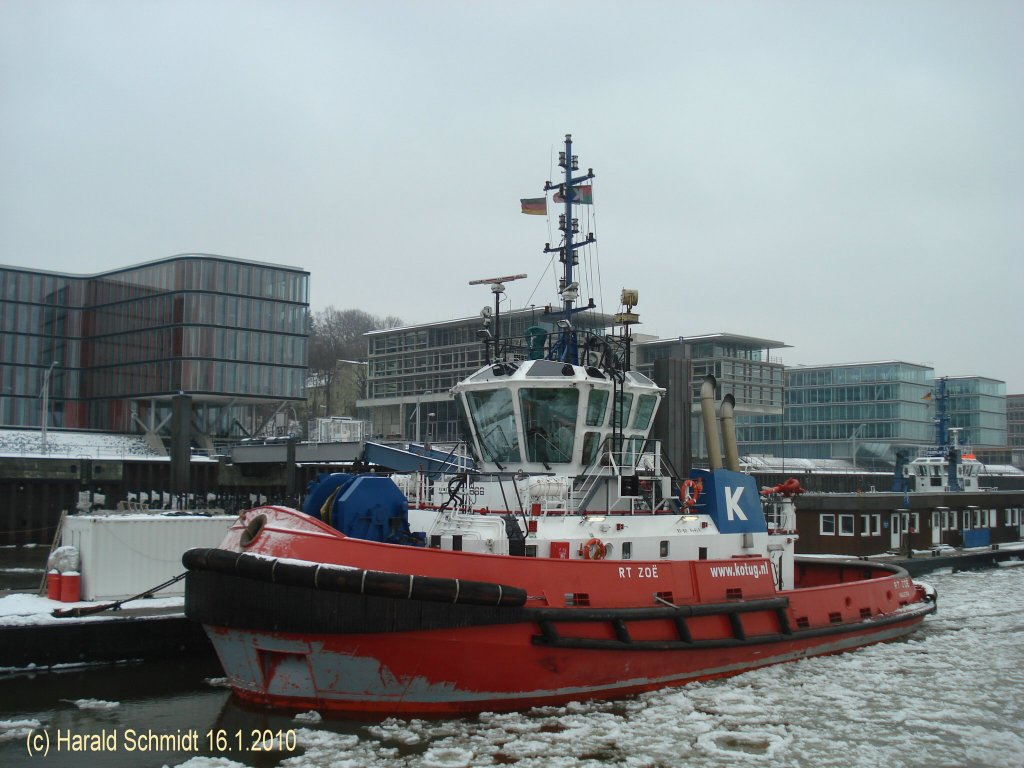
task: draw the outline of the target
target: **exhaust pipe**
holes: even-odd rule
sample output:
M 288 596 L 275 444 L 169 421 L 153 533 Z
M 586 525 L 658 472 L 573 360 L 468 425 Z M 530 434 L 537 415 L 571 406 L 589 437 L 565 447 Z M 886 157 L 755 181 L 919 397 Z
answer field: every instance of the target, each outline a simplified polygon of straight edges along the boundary
M 719 411 L 721 424 L 722 439 L 725 455 L 725 468 L 732 471 L 739 472 L 740 468 L 734 418 L 733 413 L 735 405 L 735 397 L 731 394 L 726 394 L 723 398 Z
M 722 458 L 717 425 L 714 410 L 715 390 L 717 382 L 714 376 L 709 374 L 705 377 L 700 390 L 701 411 L 708 454 L 709 467 L 712 471 L 722 468 Z

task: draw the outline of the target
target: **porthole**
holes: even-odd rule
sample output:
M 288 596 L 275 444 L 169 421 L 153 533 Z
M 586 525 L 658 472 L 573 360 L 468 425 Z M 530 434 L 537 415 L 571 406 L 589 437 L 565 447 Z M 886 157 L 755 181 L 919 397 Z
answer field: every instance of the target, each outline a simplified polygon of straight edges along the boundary
M 265 515 L 261 514 L 251 519 L 246 526 L 241 536 L 240 541 L 241 546 L 246 547 L 250 546 L 260 534 L 264 527 L 267 519 Z

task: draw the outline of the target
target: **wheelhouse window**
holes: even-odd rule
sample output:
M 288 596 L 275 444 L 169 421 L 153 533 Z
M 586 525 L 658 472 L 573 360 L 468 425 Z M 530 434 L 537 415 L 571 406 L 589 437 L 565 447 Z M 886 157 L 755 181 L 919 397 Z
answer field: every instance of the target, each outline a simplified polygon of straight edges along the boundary
M 632 404 L 633 397 L 632 393 L 617 392 L 614 401 L 614 406 L 609 417 L 608 426 L 614 426 L 617 424 L 624 427 L 627 422 Z
M 640 430 L 644 430 L 648 429 L 653 414 L 657 403 L 657 396 L 653 395 L 641 395 L 637 401 L 637 405 L 633 419 L 632 428 Z
M 520 403 L 524 426 L 527 460 L 532 462 L 553 463 L 567 463 L 571 461 L 574 447 L 579 399 L 579 390 L 558 388 L 525 388 L 520 390 Z
M 510 392 L 506 389 L 478 390 L 466 392 L 466 398 L 470 414 L 476 429 L 484 460 L 499 462 L 516 462 L 521 460 L 512 401 Z
M 600 426 L 603 422 L 607 407 L 608 398 L 609 394 L 607 390 L 595 388 L 590 391 L 587 402 L 586 423 L 587 426 Z
M 839 535 L 844 536 L 854 536 L 854 515 L 850 514 L 843 514 L 839 516 Z
M 645 438 L 641 436 L 626 437 L 623 442 L 619 460 L 624 465 L 636 465 L 641 455 L 646 442 Z
M 835 515 L 831 514 L 824 514 L 820 516 L 820 535 L 835 535 L 836 530 L 835 527 Z
M 584 433 L 582 455 L 582 461 L 584 465 L 592 465 L 597 459 L 601 441 L 599 432 L 589 431 Z

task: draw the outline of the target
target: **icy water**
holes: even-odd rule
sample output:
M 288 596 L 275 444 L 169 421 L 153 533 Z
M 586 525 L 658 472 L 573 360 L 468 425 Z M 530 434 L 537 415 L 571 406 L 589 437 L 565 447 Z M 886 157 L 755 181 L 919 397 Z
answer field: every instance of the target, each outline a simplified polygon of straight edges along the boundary
M 579 704 L 520 713 L 438 721 L 392 719 L 379 723 L 276 716 L 239 707 L 224 687 L 215 661 L 115 666 L 0 677 L 0 766 L 187 766 L 191 768 L 281 767 L 288 768 L 515 766 L 522 768 L 622 766 L 632 768 L 686 766 L 805 766 L 847 768 L 1021 768 L 1024 759 L 1024 567 L 926 577 L 939 590 L 939 609 L 911 639 L 842 655 L 777 666 L 718 681 L 653 693 L 614 703 Z M 81 752 L 56 751 L 57 734 L 80 737 Z M 51 751 L 45 756 L 28 753 L 48 736 Z

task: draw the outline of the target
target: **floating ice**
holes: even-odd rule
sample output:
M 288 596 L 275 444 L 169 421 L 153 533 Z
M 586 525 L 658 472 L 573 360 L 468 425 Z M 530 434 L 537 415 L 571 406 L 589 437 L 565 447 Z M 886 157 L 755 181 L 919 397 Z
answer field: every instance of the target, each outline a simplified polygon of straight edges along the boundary
M 80 709 L 87 710 L 111 710 L 120 707 L 120 702 L 115 702 L 96 699 L 86 699 L 68 700 L 66 699 L 62 701 L 67 701 Z
M 21 720 L 16 720 L 0 721 L 0 743 L 8 741 L 22 741 L 33 731 L 41 727 L 41 722 L 34 719 L 25 719 Z
M 190 759 L 184 763 L 179 764 L 178 768 L 246 768 L 245 764 L 234 761 L 224 757 L 201 757 L 197 756 Z
M 474 755 L 472 751 L 460 748 L 431 748 L 423 756 L 422 765 L 426 768 L 468 768 L 473 765 Z
M 296 714 L 294 718 L 296 721 L 305 722 L 313 724 L 318 723 L 322 721 L 322 717 L 315 709 L 310 711 Z

